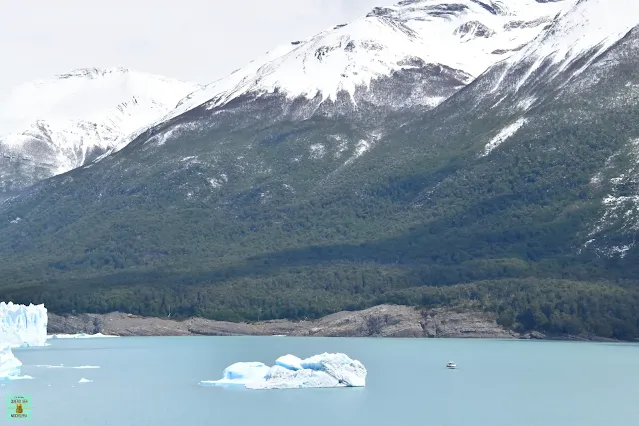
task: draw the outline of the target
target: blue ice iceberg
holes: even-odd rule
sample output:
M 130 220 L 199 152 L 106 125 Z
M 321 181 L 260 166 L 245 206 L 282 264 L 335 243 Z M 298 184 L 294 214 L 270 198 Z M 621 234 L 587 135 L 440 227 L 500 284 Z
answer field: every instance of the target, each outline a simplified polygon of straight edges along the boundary
M 0 380 L 7 379 L 27 378 L 27 376 L 19 376 L 22 364 L 12 353 L 11 348 L 29 346 L 44 346 L 46 342 L 48 317 L 46 308 L 42 305 L 36 305 L 30 304 L 29 306 L 0 302 Z
M 304 359 L 288 354 L 277 359 L 274 366 L 270 367 L 261 362 L 237 362 L 224 369 L 222 379 L 211 381 L 201 381 L 200 385 L 211 386 L 240 385 L 250 389 L 314 388 L 351 387 L 364 387 L 367 373 L 366 369 L 362 363 L 349 357 L 342 353 L 324 353 Z

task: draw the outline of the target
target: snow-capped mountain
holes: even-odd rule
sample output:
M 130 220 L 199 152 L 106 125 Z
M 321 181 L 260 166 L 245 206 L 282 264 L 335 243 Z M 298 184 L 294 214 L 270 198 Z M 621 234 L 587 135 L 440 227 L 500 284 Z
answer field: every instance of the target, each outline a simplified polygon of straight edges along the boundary
M 115 146 L 96 159 L 98 161 L 121 149 L 146 131 L 162 127 L 173 119 L 204 104 L 209 116 L 215 116 L 207 125 L 216 126 L 228 118 L 229 111 L 247 108 L 280 111 L 269 115 L 270 120 L 286 119 L 303 120 L 314 114 L 325 115 L 346 114 L 355 119 L 376 123 L 386 114 L 417 107 L 422 111 L 433 108 L 472 81 L 491 65 L 512 55 L 533 39 L 563 10 L 575 0 L 540 1 L 536 0 L 487 1 L 461 0 L 451 3 L 440 0 L 405 0 L 392 7 L 376 8 L 367 15 L 349 23 L 337 25 L 305 40 L 298 40 L 279 46 L 227 76 L 188 94 L 166 115 L 121 139 Z M 263 101 L 259 106 L 251 105 L 256 98 Z M 267 101 L 273 101 L 274 105 L 266 106 Z
M 520 112 L 525 112 L 537 104 L 537 100 L 543 101 L 544 97 L 551 88 L 559 90 L 578 77 L 638 24 L 639 3 L 629 0 L 615 0 L 615 7 L 611 7 L 609 2 L 598 0 L 580 0 L 570 7 L 564 9 L 563 13 L 554 18 L 551 26 L 525 47 L 490 70 L 490 76 L 482 80 L 482 87 L 466 94 L 466 98 L 472 97 L 476 99 L 475 104 L 484 106 L 490 102 L 496 102 L 490 106 L 493 108 L 503 102 L 515 102 L 511 106 Z M 614 66 L 609 63 L 602 66 Z
M 459 289 L 473 304 L 505 295 L 494 290 L 513 280 L 526 280 L 528 289 L 552 292 L 547 300 L 563 307 L 567 319 L 583 299 L 596 301 L 600 282 L 611 282 L 610 293 L 627 290 L 614 284 L 639 278 L 639 166 L 639 10 L 632 0 L 584 0 L 555 3 L 524 1 L 503 3 L 413 1 L 378 10 L 361 19 L 290 46 L 186 97 L 156 124 L 136 132 L 131 143 L 103 159 L 33 186 L 0 205 L 0 284 L 16 282 L 15 294 L 37 294 L 65 309 L 86 309 L 87 303 L 73 298 L 87 282 L 101 296 L 90 302 L 98 311 L 123 307 L 154 313 L 149 300 L 159 300 L 186 315 L 204 313 L 222 318 L 275 306 L 293 317 L 298 307 L 331 310 L 382 302 L 449 303 L 445 291 L 422 292 L 423 288 L 471 283 Z M 429 25 L 441 25 L 437 38 L 413 35 Z M 370 27 L 379 30 L 341 39 L 344 30 Z M 523 305 L 521 318 L 538 316 L 539 306 Z M 444 49 L 425 49 L 451 37 L 459 38 Z M 528 34 L 526 42 L 508 36 L 512 30 Z M 509 40 L 511 44 L 489 45 L 492 36 Z M 329 63 L 321 79 L 311 70 Z M 593 293 L 581 293 L 594 282 Z M 345 50 L 352 40 L 355 51 Z
M 538 35 L 566 5 L 566 1 L 544 2 L 533 0 L 488 1 L 470 0 L 458 0 L 450 3 L 439 0 L 403 0 L 394 7 L 376 8 L 367 15 L 350 23 L 336 26 L 305 40 L 292 42 L 277 48 L 247 65 L 191 94 L 181 101 L 171 117 L 207 102 L 207 108 L 220 107 L 239 97 L 251 94 L 256 96 L 276 92 L 292 100 L 300 97 L 336 100 L 339 92 L 344 91 L 356 103 L 355 92 L 359 89 L 369 87 L 372 82 L 402 71 L 437 66 L 441 73 L 448 73 L 457 79 L 453 89 L 458 89 L 471 81 L 493 64 L 511 55 Z M 455 91 L 437 87 L 430 93 L 423 93 L 411 101 L 430 107 L 436 106 Z
M 49 79 L 27 83 L 19 86 L 0 98 L 0 189 L 18 189 L 40 179 L 65 172 L 88 162 L 117 144 L 119 140 L 137 129 L 155 121 L 176 106 L 178 100 L 199 87 L 194 84 L 119 68 L 105 69 L 81 69 Z

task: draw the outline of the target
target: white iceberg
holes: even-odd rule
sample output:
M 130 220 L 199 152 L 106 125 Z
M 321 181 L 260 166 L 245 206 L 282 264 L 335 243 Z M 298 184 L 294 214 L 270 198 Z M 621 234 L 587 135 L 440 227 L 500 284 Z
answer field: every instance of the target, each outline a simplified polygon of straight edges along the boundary
M 0 380 L 7 379 L 30 378 L 26 376 L 19 376 L 22 364 L 14 355 L 11 350 L 12 348 L 30 346 L 42 346 L 46 345 L 48 315 L 46 309 L 43 304 L 37 305 L 30 304 L 29 306 L 0 302 Z
M 64 339 L 87 338 L 105 338 L 120 337 L 115 335 L 107 335 L 100 333 L 92 334 L 80 333 L 75 334 L 58 334 L 48 335 L 46 339 Z
M 62 364 L 58 365 L 35 365 L 34 367 L 46 368 L 50 369 L 55 368 L 60 368 L 81 369 L 98 369 L 101 367 L 99 366 L 88 365 L 78 366 L 73 366 L 69 367 L 65 366 Z
M 364 387 L 367 373 L 366 369 L 360 361 L 354 360 L 342 353 L 324 353 L 304 359 L 288 354 L 277 359 L 274 366 L 270 367 L 260 362 L 240 362 L 232 364 L 224 370 L 222 379 L 211 381 L 201 381 L 199 385 L 208 386 L 241 385 L 250 389 L 316 388 L 349 387 Z
M 92 380 L 90 380 L 85 378 L 81 378 L 78 383 L 89 383 L 94 381 Z

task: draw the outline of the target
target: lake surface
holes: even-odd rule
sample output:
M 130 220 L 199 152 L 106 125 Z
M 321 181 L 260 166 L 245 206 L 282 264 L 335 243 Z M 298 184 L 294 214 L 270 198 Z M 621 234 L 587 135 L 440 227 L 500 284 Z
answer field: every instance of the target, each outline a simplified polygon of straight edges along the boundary
M 639 345 L 572 342 L 509 341 L 491 340 L 254 337 L 137 337 L 123 338 L 49 340 L 51 346 L 13 350 L 24 364 L 22 372 L 35 379 L 0 382 L 3 411 L 5 395 L 22 393 L 32 396 L 32 419 L 22 424 L 50 426 L 159 426 L 170 425 L 279 426 L 330 426 L 334 425 L 399 426 L 423 425 L 436 426 L 612 426 L 639 425 Z M 237 388 L 200 387 L 198 381 L 219 379 L 226 366 L 238 361 L 262 361 L 271 366 L 279 355 L 290 353 L 303 357 L 324 352 L 343 352 L 363 362 L 368 371 L 366 388 L 267 390 L 260 391 Z M 97 369 L 47 368 L 38 365 L 61 365 L 67 366 L 101 366 Z M 457 362 L 458 370 L 447 370 L 444 365 L 450 360 Z M 0 424 L 16 424 L 2 412 Z M 82 377 L 94 382 L 77 383 Z

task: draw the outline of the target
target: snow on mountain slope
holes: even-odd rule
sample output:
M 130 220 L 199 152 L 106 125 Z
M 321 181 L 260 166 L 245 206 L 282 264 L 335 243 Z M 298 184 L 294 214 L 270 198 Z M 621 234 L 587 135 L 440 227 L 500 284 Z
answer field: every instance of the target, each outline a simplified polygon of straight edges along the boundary
M 638 250 L 637 237 L 639 218 L 639 167 L 638 132 L 632 115 L 639 104 L 639 18 L 639 3 L 632 0 L 580 0 L 557 16 L 551 25 L 525 48 L 491 68 L 471 86 L 460 91 L 443 106 L 442 119 L 455 124 L 446 128 L 446 141 L 451 139 L 459 122 L 467 121 L 469 116 L 484 121 L 474 143 L 479 151 L 478 158 L 487 157 L 486 161 L 504 162 L 503 157 L 527 145 L 541 151 L 542 142 L 551 139 L 554 143 L 545 152 L 587 148 L 586 138 L 582 136 L 573 148 L 561 145 L 571 139 L 561 132 L 580 132 L 596 126 L 608 135 L 596 137 L 594 130 L 589 133 L 593 139 L 589 144 L 594 147 L 588 158 L 596 172 L 591 181 L 592 196 L 600 205 L 596 218 L 583 222 L 589 231 L 583 233 L 584 244 L 578 249 L 582 252 L 589 251 L 608 257 L 625 257 L 633 250 Z M 597 157 L 609 149 L 605 164 Z
M 148 126 L 130 134 L 94 161 L 99 161 L 124 147 L 143 133 L 204 104 L 207 109 L 222 108 L 241 98 L 246 101 L 270 94 L 282 95 L 290 101 L 301 97 L 309 101 L 309 110 L 316 110 L 325 99 L 341 104 L 337 95 L 345 93 L 355 107 L 359 101 L 375 103 L 392 111 L 415 105 L 429 109 L 434 108 L 493 64 L 508 57 L 534 39 L 562 9 L 576 0 L 562 0 L 551 2 L 532 0 L 493 1 L 459 0 L 449 3 L 439 0 L 405 0 L 392 7 L 376 8 L 367 15 L 350 23 L 337 25 L 303 41 L 296 41 L 277 47 L 227 76 L 191 93 L 180 101 L 175 109 Z M 305 111 L 302 118 L 309 118 Z
M 22 162 L 48 169 L 44 176 L 59 174 L 81 165 L 115 145 L 119 139 L 161 117 L 174 107 L 181 98 L 199 87 L 193 84 L 128 70 L 123 68 L 104 69 L 81 69 L 49 79 L 23 84 L 0 98 L 0 170 L 6 162 Z M 0 173 L 0 178 L 11 179 L 11 172 Z M 25 166 L 13 163 L 11 171 Z M 26 176 L 24 184 L 33 183 Z
M 509 58 L 509 62 L 516 62 L 527 56 L 533 56 L 541 58 L 550 57 L 556 62 L 563 61 L 569 61 L 588 50 L 598 46 L 605 50 L 614 44 L 636 26 L 639 20 L 639 3 L 633 0 L 580 0 L 571 8 L 566 9 L 563 15 L 557 17 L 552 27 L 542 35 L 536 42 Z
M 560 82 L 558 86 L 563 86 L 580 74 L 596 61 L 599 57 L 627 34 L 633 28 L 639 24 L 639 3 L 632 0 L 579 0 L 563 10 L 541 34 L 524 48 L 497 65 L 492 71 L 493 75 L 491 94 L 499 94 L 496 106 L 510 96 L 518 95 L 517 109 L 527 111 L 535 104 L 537 97 L 534 92 L 549 86 L 551 81 Z M 483 97 L 485 102 L 490 97 Z
M 376 8 L 366 16 L 344 25 L 338 25 L 304 41 L 297 41 L 279 47 L 231 74 L 210 84 L 186 97 L 165 119 L 169 119 L 207 102 L 209 108 L 218 107 L 248 93 L 261 94 L 279 92 L 291 99 L 303 96 L 309 99 L 319 94 L 324 99 L 335 99 L 339 90 L 347 91 L 352 97 L 357 87 L 367 87 L 374 80 L 400 70 L 431 64 L 443 65 L 466 74 L 466 84 L 493 64 L 507 57 L 537 36 L 562 8 L 573 1 L 541 2 L 534 0 L 512 0 L 507 3 L 502 1 L 458 0 L 454 3 L 446 3 L 439 0 L 405 0 L 390 8 Z M 437 106 L 444 98 L 423 99 L 424 105 Z

